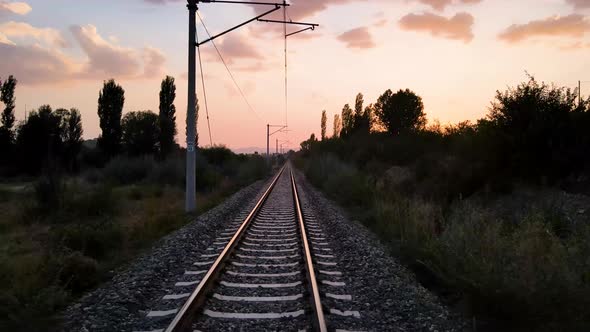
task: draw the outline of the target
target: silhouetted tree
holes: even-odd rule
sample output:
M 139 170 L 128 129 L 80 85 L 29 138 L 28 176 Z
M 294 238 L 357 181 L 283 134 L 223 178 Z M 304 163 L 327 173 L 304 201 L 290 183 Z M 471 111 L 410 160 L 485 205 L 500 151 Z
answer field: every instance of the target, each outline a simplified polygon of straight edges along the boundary
M 1 118 L 0 135 L 0 149 L 2 156 L 2 160 L 1 164 L 8 164 L 11 158 L 14 141 L 14 129 L 15 117 L 14 113 L 15 105 L 15 97 L 14 97 L 17 80 L 12 75 L 3 83 L 0 82 L 0 99 L 5 106 L 2 112 Z
M 15 116 L 14 112 L 15 106 L 15 90 L 17 83 L 17 81 L 11 74 L 8 79 L 1 85 L 1 100 L 5 107 L 2 113 L 1 120 L 2 128 L 12 131 L 14 126 L 15 120 Z
M 493 130 L 493 139 L 500 147 L 498 153 L 510 157 L 511 168 L 526 176 L 546 176 L 565 175 L 573 169 L 580 168 L 585 155 L 590 147 L 578 145 L 584 136 L 588 137 L 589 128 L 582 129 L 578 127 L 576 118 L 584 111 L 578 107 L 577 95 L 568 88 L 552 86 L 537 82 L 534 77 L 530 77 L 528 82 L 522 83 L 515 88 L 511 88 L 504 92 L 497 91 L 495 100 L 492 104 L 487 117 Z
M 98 106 L 98 114 L 100 121 L 100 126 L 102 133 L 98 139 L 98 145 L 106 156 L 110 158 L 120 152 L 122 132 L 121 123 L 122 112 L 125 100 L 124 94 L 125 90 L 112 79 L 105 82 L 103 88 L 99 93 Z
M 63 109 L 59 109 L 54 112 L 60 122 L 60 134 L 62 147 L 61 156 L 64 164 L 69 171 L 73 171 L 77 170 L 77 158 L 82 146 L 82 138 L 83 132 L 81 114 L 77 109 L 73 108 L 69 110 Z
M 365 108 L 363 116 L 361 119 L 361 127 L 365 132 L 370 133 L 373 129 L 375 121 L 374 119 L 375 113 L 373 104 L 371 104 L 366 107 Z
M 150 111 L 129 112 L 122 118 L 122 126 L 123 132 L 122 139 L 124 148 L 129 155 L 136 156 L 153 154 L 155 155 L 159 150 L 159 140 L 160 136 L 159 121 L 159 116 Z
M 371 112 L 367 113 L 366 111 L 367 109 L 363 110 L 364 98 L 362 93 L 358 93 L 355 99 L 355 103 L 354 118 L 352 132 L 358 132 L 367 133 L 370 131 L 371 121 Z
M 348 103 L 343 107 L 342 114 L 342 125 L 341 136 L 347 136 L 351 134 L 353 130 L 354 126 L 354 117 L 353 112 Z
M 322 111 L 321 122 L 321 139 L 324 140 L 326 139 L 326 135 L 327 117 L 326 110 L 324 110 Z
M 334 138 L 338 138 L 340 135 L 342 128 L 342 124 L 339 113 L 334 115 L 333 130 L 333 136 Z
M 309 152 L 317 141 L 317 139 L 314 133 L 312 133 L 309 139 L 305 141 L 300 144 L 301 148 L 301 151 L 305 154 Z
M 176 124 L 176 118 L 175 114 L 176 110 L 174 103 L 176 95 L 175 79 L 168 75 L 161 83 L 159 111 L 160 137 L 159 139 L 161 156 L 163 158 L 167 157 L 175 146 L 175 137 L 177 133 Z
M 394 135 L 398 135 L 403 132 L 424 128 L 426 121 L 426 116 L 424 112 L 424 106 L 421 98 L 409 89 L 401 90 L 394 94 L 391 90 L 387 90 L 384 94 L 379 97 L 375 107 L 375 112 L 378 117 L 389 133 Z
M 36 111 L 32 111 L 29 115 L 26 121 L 20 124 L 17 133 L 17 148 L 21 170 L 33 174 L 38 173 L 43 167 L 47 167 L 59 160 L 64 149 L 62 139 L 61 126 L 63 113 L 54 113 L 49 105 L 43 105 Z

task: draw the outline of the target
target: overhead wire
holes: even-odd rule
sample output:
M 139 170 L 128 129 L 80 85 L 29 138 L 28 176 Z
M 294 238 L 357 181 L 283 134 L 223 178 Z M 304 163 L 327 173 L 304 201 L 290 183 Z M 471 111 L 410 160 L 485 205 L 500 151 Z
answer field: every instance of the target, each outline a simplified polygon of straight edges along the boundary
M 249 109 L 259 120 L 263 122 L 263 120 L 259 114 L 255 110 L 251 105 L 240 87 L 226 62 L 223 57 L 217 46 L 212 39 L 211 42 L 215 49 L 220 59 L 227 71 L 235 86 L 239 92 L 241 96 L 247 105 Z M 198 10 L 197 15 L 207 35 L 211 38 L 211 35 L 202 18 Z
M 207 122 L 211 147 L 213 147 L 212 133 L 211 130 L 209 113 L 208 106 L 206 90 L 204 75 L 204 72 L 202 62 L 200 47 L 198 45 L 197 47 L 198 57 L 201 77 L 203 92 L 206 115 Z M 198 36 L 198 32 L 196 32 L 195 34 L 197 45 L 199 41 Z
M 288 70 L 287 47 L 288 47 L 287 40 L 287 25 L 286 21 L 287 17 L 287 11 L 286 0 L 282 0 L 285 5 L 284 7 L 283 5 L 283 20 L 285 23 L 283 24 L 284 40 L 284 59 L 285 65 L 284 63 L 285 69 L 285 126 L 288 126 Z

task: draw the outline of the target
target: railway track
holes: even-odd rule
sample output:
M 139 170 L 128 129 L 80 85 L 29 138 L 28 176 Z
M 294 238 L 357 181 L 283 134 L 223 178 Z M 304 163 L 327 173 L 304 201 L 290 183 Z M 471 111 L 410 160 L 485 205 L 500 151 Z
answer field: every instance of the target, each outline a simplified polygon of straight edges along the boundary
M 360 313 L 353 311 L 342 311 L 321 305 L 324 298 L 329 302 L 350 300 L 351 296 L 343 292 L 344 282 L 339 280 L 342 273 L 337 270 L 337 264 L 320 226 L 312 216 L 303 213 L 296 184 L 290 165 L 285 165 L 278 173 L 255 206 L 247 215 L 229 224 L 227 228 L 219 231 L 217 238 L 185 274 L 183 281 L 175 283 L 176 287 L 197 287 L 191 292 L 175 292 L 165 295 L 163 300 L 181 300 L 185 302 L 179 309 L 152 311 L 147 316 L 154 318 L 175 316 L 165 329 L 153 329 L 159 332 L 198 331 L 328 331 L 327 315 L 358 318 Z M 331 326 L 330 330 L 344 331 Z

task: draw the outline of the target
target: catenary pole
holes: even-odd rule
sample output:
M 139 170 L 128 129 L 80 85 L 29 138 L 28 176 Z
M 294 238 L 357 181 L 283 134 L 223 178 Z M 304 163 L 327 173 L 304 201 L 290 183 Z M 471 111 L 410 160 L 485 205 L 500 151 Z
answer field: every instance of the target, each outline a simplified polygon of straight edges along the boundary
M 189 13 L 189 38 L 188 43 L 189 47 L 188 54 L 188 95 L 186 125 L 187 144 L 186 155 L 186 181 L 185 208 L 186 212 L 192 212 L 196 211 L 196 152 L 195 141 L 197 132 L 196 125 L 196 48 L 195 44 L 196 38 L 196 20 L 197 0 L 187 0 L 187 6 Z

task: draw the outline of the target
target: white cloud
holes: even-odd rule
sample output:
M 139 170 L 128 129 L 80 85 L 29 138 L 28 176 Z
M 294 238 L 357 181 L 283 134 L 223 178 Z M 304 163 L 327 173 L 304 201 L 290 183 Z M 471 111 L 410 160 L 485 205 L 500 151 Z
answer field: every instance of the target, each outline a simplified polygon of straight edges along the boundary
M 0 16 L 4 14 L 10 14 L 25 15 L 29 13 L 32 9 L 30 5 L 25 2 L 11 2 L 0 0 Z
M 9 38 L 20 38 L 22 39 L 31 38 L 37 41 L 43 42 L 49 45 L 57 47 L 68 47 L 67 42 L 60 32 L 51 28 L 45 28 L 41 29 L 34 27 L 27 23 L 10 21 L 5 23 L 0 24 L 0 33 Z

